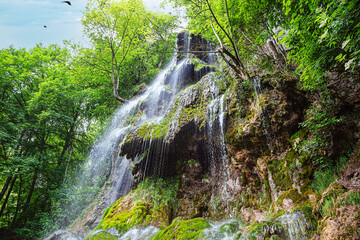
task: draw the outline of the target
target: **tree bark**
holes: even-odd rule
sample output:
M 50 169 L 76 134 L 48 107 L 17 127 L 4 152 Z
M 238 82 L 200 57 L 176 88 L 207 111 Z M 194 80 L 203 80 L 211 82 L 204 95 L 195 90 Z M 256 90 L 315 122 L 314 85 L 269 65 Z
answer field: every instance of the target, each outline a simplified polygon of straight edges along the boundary
M 166 43 L 166 44 L 163 55 L 158 65 L 158 69 L 161 69 L 161 67 L 163 63 L 163 62 L 165 59 L 168 47 L 168 43 Z
M 16 210 L 14 215 L 13 220 L 11 225 L 14 226 L 15 222 L 16 222 L 17 216 L 20 206 L 21 195 L 22 185 L 22 180 L 21 176 L 19 177 L 20 181 L 19 186 L 18 197 L 17 201 Z
M 0 217 L 1 217 L 6 206 L 10 195 L 11 193 L 16 180 L 16 177 L 14 177 L 12 181 L 9 189 L 3 204 L 0 211 Z
M 38 174 L 39 173 L 35 172 L 33 178 L 30 190 L 26 201 L 24 205 L 23 212 L 26 212 L 28 207 L 30 203 L 31 198 L 33 194 L 37 178 Z
M 12 176 L 9 176 L 6 181 L 4 185 L 0 194 L 0 202 L 5 194 L 6 190 L 7 190 L 12 178 Z

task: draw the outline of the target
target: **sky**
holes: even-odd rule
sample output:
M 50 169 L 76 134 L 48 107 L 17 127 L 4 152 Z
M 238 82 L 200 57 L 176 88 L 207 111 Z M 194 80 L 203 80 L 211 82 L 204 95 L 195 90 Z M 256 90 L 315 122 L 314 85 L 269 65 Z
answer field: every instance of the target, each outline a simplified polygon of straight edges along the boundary
M 60 44 L 65 40 L 71 40 L 75 42 L 80 42 L 86 45 L 87 40 L 83 36 L 82 31 L 81 18 L 85 9 L 86 0 L 70 0 L 72 5 L 70 6 L 60 0 L 0 0 L 0 49 L 6 48 L 12 45 L 16 48 L 33 48 L 38 42 L 46 45 L 54 43 Z M 144 4 L 149 10 L 158 11 L 169 12 L 169 9 L 163 9 L 159 6 L 163 0 L 143 0 Z

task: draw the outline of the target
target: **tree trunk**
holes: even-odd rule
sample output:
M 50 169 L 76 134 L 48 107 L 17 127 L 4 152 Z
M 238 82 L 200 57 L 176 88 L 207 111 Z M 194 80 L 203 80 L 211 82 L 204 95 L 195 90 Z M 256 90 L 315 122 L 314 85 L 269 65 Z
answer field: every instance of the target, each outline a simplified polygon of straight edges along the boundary
M 166 43 L 166 44 L 163 55 L 158 65 L 158 69 L 161 69 L 161 67 L 163 63 L 163 62 L 165 59 L 168 47 L 168 43 Z
M 14 177 L 12 181 L 9 189 L 3 204 L 0 211 L 0 217 L 1 217 L 6 206 L 10 195 L 11 193 L 16 180 L 16 177 Z
M 274 59 L 278 61 L 279 59 L 279 55 L 277 50 L 273 41 L 269 41 L 268 44 L 272 53 L 273 53 Z
M 4 185 L 0 194 L 0 202 L 5 194 L 6 190 L 7 190 L 12 178 L 12 176 L 9 176 L 6 181 Z
M 113 84 L 114 90 L 113 88 L 114 91 L 113 92 L 115 99 L 119 101 L 125 103 L 123 102 L 127 102 L 127 100 L 122 98 L 118 95 L 118 90 L 116 86 L 114 85 Z
M 23 212 L 26 212 L 28 207 L 30 203 L 31 198 L 33 194 L 37 178 L 38 174 L 39 173 L 35 172 L 33 178 L 30 190 L 26 201 L 24 205 Z
M 21 193 L 22 187 L 22 179 L 20 175 L 19 180 L 20 178 L 20 183 L 19 187 L 18 196 L 17 202 L 16 209 L 13 219 L 12 224 L 10 225 L 14 226 L 15 222 L 16 222 L 17 216 L 20 206 Z

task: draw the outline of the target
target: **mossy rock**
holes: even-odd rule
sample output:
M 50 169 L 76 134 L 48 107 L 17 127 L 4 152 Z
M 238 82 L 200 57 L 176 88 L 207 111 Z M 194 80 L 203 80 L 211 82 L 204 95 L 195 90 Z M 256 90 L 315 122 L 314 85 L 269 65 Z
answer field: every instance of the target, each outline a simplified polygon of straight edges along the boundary
M 174 239 L 181 240 L 185 240 L 198 239 L 202 231 L 203 230 L 210 227 L 210 226 L 209 222 L 204 219 L 200 218 L 197 218 L 188 220 L 180 221 L 178 220 L 180 219 L 175 219 L 170 225 L 158 233 L 154 236 L 153 240 L 170 240 Z
M 291 150 L 287 153 L 285 159 L 270 159 L 267 163 L 268 168 L 272 175 L 272 177 L 277 188 L 279 190 L 285 191 L 292 188 L 293 183 L 291 179 L 290 172 L 292 165 L 294 165 L 294 162 L 297 156 L 296 157 L 295 151 Z
M 105 231 L 99 231 L 101 232 L 96 232 L 88 235 L 86 238 L 86 240 L 117 240 L 118 238 L 118 237 L 111 234 Z
M 142 224 L 146 221 L 146 216 L 149 215 L 149 204 L 139 201 L 130 207 L 132 208 L 120 212 L 117 206 L 122 203 L 118 200 L 109 210 L 105 212 L 107 214 L 103 218 L 101 222 L 94 230 L 101 229 L 106 229 L 115 228 L 119 233 L 123 233 L 134 226 Z
M 282 225 L 278 222 L 274 221 L 265 221 L 261 222 L 255 221 L 255 222 L 245 229 L 245 231 L 244 235 L 245 239 L 263 239 L 270 238 L 277 235 L 283 235 L 284 230 Z
M 307 204 L 304 204 L 298 207 L 295 207 L 292 212 L 292 213 L 297 211 L 301 211 L 304 215 L 304 216 L 307 221 L 309 225 L 309 229 L 313 230 L 317 229 L 318 223 L 317 219 L 313 213 L 313 208 Z
M 154 208 L 152 203 L 148 203 L 140 201 L 132 202 L 127 202 L 122 199 L 120 199 L 112 206 L 107 210 L 105 212 L 101 222 L 94 230 L 115 228 L 120 234 L 124 233 L 134 226 L 144 226 L 153 225 L 157 226 L 164 227 L 168 224 L 168 207 L 164 205 L 161 205 Z
M 298 189 L 294 188 L 293 188 L 289 190 L 284 192 L 283 194 L 279 196 L 279 198 L 277 202 L 277 205 L 282 205 L 284 199 L 290 199 L 292 200 L 294 204 L 304 202 L 308 199 L 307 198 L 301 194 L 299 194 Z

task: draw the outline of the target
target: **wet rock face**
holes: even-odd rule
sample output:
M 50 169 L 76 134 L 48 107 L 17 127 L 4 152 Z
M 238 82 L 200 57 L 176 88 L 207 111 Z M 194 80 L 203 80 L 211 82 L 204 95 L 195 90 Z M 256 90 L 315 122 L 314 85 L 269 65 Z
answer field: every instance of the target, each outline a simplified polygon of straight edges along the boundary
M 209 73 L 197 83 L 185 89 L 178 94 L 164 116 L 161 120 L 147 123 L 134 128 L 123 141 L 120 145 L 120 156 L 125 156 L 133 161 L 135 165 L 133 173 L 138 182 L 145 177 L 151 176 L 162 177 L 176 176 L 182 173 L 180 165 L 192 159 L 200 163 L 201 167 L 205 172 L 209 170 L 210 163 L 209 152 L 207 148 L 209 139 L 206 135 L 205 127 L 207 119 L 207 109 L 210 101 L 218 96 L 224 91 L 226 85 L 222 77 L 214 73 Z
M 254 222 L 251 226 L 245 228 L 244 233 L 240 238 L 241 240 L 252 239 L 279 239 L 298 240 L 309 239 L 311 231 L 315 229 L 312 223 L 308 220 L 303 212 L 299 211 L 295 211 L 295 212 L 284 215 L 275 220 L 271 221 Z
M 356 107 L 359 108 L 360 100 L 360 85 L 359 78 L 360 74 L 357 70 L 353 73 L 352 74 L 349 70 L 344 72 L 338 71 L 342 73 L 331 72 L 333 73 L 328 73 L 327 75 L 330 79 L 330 83 L 329 85 L 333 93 L 338 98 L 342 101 L 346 103 Z
M 184 31 L 177 34 L 177 45 L 178 49 L 177 62 L 181 62 L 184 58 L 188 57 L 192 58 L 196 58 L 200 60 L 209 64 L 214 64 L 215 59 L 214 59 L 213 55 L 209 55 L 206 51 L 214 52 L 213 46 L 205 39 L 201 38 L 201 36 L 195 36 L 194 34 L 190 34 Z M 186 40 L 189 39 L 189 41 Z
M 181 176 L 180 180 L 180 184 L 177 198 L 179 203 L 176 212 L 176 216 L 182 218 L 208 217 L 208 208 L 207 204 L 210 199 L 211 186 L 207 178 L 206 174 L 203 170 L 200 163 L 191 161 L 184 165 L 182 170 L 183 174 Z

